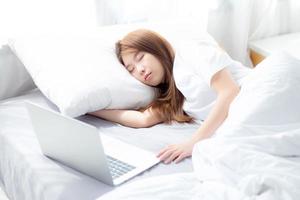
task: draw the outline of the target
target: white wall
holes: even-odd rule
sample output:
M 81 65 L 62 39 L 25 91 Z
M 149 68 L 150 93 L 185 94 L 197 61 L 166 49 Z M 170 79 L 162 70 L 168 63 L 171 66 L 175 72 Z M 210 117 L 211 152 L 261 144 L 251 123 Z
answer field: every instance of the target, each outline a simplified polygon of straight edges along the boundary
M 172 21 L 187 19 L 196 21 L 203 26 L 203 24 L 207 25 L 208 32 L 213 35 L 216 39 L 230 54 L 233 58 L 246 64 L 250 62 L 247 52 L 247 45 L 249 40 L 257 39 L 279 34 L 300 31 L 300 0 L 182 0 L 0 0 L 0 43 L 2 38 L 18 34 L 42 32 L 71 32 L 85 30 L 93 27 L 107 25 L 151 21 L 173 20 Z
M 251 64 L 247 50 L 249 40 L 253 40 L 280 34 L 300 31 L 300 0 L 96 0 L 97 4 L 97 17 L 99 25 L 119 24 L 146 21 L 171 20 L 184 19 L 198 20 L 201 25 L 206 22 L 208 31 L 233 58 L 242 62 L 247 65 Z
M 97 19 L 100 26 L 104 25 L 119 24 L 140 22 L 151 21 L 161 21 L 183 19 L 204 20 L 202 19 L 206 17 L 207 7 L 212 6 L 217 0 L 209 0 L 211 1 L 203 0 L 96 0 L 97 8 Z
M 0 0 L 0 34 L 5 35 L 19 34 L 39 32 L 47 31 L 56 32 L 79 28 L 86 28 L 97 25 L 96 18 L 95 0 Z

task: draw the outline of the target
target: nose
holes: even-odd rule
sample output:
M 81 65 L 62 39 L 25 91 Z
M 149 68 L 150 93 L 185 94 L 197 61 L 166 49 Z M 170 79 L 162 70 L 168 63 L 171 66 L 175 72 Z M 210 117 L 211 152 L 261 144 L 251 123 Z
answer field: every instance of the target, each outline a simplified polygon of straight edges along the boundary
M 143 74 L 145 73 L 145 69 L 143 65 L 139 64 L 136 65 L 136 66 L 138 73 L 142 75 Z

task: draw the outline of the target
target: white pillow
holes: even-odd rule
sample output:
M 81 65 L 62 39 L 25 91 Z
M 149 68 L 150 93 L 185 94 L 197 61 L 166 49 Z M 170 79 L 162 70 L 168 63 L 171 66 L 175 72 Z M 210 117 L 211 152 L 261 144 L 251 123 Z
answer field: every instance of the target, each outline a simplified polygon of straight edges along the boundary
M 160 33 L 172 42 L 177 41 L 196 38 L 199 32 L 195 29 L 194 25 L 187 24 L 184 26 L 178 26 L 178 24 L 159 25 L 155 24 L 138 24 L 134 25 L 122 25 L 100 28 L 98 30 L 87 33 L 80 33 L 57 36 L 46 36 L 19 38 L 11 40 L 11 46 L 21 60 L 25 65 L 39 89 L 57 106 L 63 114 L 74 117 L 97 110 L 106 108 L 111 109 L 136 109 L 150 103 L 154 97 L 154 88 L 144 85 L 132 77 L 118 61 L 115 54 L 115 42 L 120 39 L 127 33 L 138 28 L 149 28 Z
M 0 45 L 0 77 L 1 75 L 0 82 L 0 100 L 20 95 L 23 93 L 36 87 L 34 84 L 32 79 L 22 63 L 20 61 L 14 54 L 11 50 L 8 45 Z

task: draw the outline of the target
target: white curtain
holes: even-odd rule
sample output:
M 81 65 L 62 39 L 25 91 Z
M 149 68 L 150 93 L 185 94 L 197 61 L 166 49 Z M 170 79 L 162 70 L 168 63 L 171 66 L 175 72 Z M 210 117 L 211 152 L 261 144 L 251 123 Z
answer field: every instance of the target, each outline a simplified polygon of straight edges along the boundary
M 77 31 L 84 30 L 98 26 L 139 22 L 156 21 L 161 21 L 192 20 L 198 23 L 198 26 L 205 26 L 208 31 L 233 58 L 242 62 L 247 65 L 250 65 L 247 47 L 249 40 L 252 40 L 280 34 L 300 31 L 300 0 L 0 0 L 0 42 L 2 36 L 10 36 L 14 34 L 18 34 L 42 32 L 54 32 Z
M 29 33 L 50 32 L 62 32 L 76 29 L 81 30 L 93 27 L 97 27 L 95 0 L 0 0 L 0 37 L 10 37 L 13 35 L 21 35 Z
M 280 34 L 300 31 L 300 1 L 298 0 L 205 0 L 113 0 L 97 0 L 97 17 L 99 25 L 104 25 L 128 23 L 165 20 L 170 20 L 187 19 L 199 21 L 203 26 L 203 23 L 207 24 L 207 30 L 233 58 L 240 61 L 249 66 L 251 65 L 247 50 L 248 42 L 252 40 Z
M 149 21 L 154 22 L 164 20 L 164 21 L 169 20 L 186 19 L 199 20 L 203 21 L 206 16 L 208 8 L 214 6 L 218 0 L 155 0 L 96 0 L 97 4 L 97 16 L 99 25 L 104 25 L 119 24 L 141 22 Z
M 300 31 L 300 0 L 245 0 L 241 1 L 235 0 L 220 1 L 217 9 L 209 11 L 208 22 L 208 32 L 213 35 L 218 42 L 226 49 L 233 58 L 242 62 L 247 65 L 251 65 L 248 54 L 247 49 L 249 41 L 286 33 L 296 32 Z

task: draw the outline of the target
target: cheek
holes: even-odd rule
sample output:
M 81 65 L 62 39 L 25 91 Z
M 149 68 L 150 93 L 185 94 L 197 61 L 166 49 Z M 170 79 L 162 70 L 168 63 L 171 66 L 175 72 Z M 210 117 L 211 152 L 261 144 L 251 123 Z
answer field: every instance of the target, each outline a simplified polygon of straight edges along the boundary
M 130 73 L 131 75 L 132 76 L 137 79 L 138 79 L 138 77 L 136 73 Z
M 139 74 L 135 73 L 131 73 L 131 77 L 132 76 L 136 79 L 142 82 L 143 80 Z
M 164 70 L 163 66 L 159 63 L 158 64 L 159 68 L 158 66 L 157 71 L 159 71 L 160 75 L 163 76 L 164 76 Z
M 150 57 L 145 57 L 142 62 L 144 63 L 141 63 L 145 66 L 152 67 L 153 69 L 153 66 L 157 66 L 158 62 L 158 61 L 155 57 L 149 56 Z

